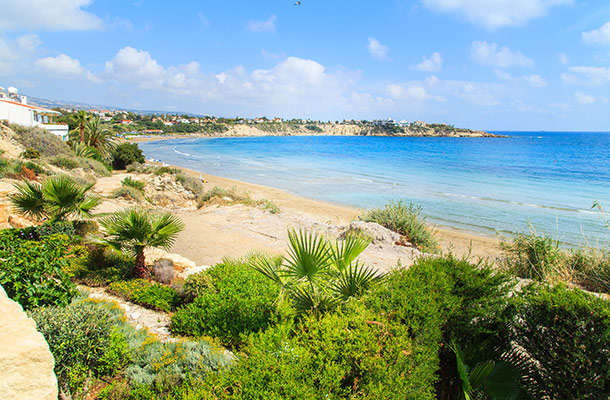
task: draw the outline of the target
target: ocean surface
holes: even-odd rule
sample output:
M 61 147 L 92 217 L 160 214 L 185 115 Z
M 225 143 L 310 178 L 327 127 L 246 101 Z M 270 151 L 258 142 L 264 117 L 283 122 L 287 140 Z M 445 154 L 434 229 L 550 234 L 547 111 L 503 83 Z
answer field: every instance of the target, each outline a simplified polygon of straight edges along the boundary
M 529 232 L 530 224 L 539 233 L 546 233 L 566 245 L 578 245 L 587 242 L 591 245 L 606 246 L 610 243 L 610 232 L 600 211 L 591 207 L 596 200 L 610 212 L 610 133 L 562 132 L 493 132 L 509 136 L 505 138 L 422 138 L 321 136 L 301 137 L 202 138 L 167 140 L 139 144 L 146 156 L 213 175 L 279 188 L 309 198 L 363 208 L 382 206 L 389 201 L 401 199 L 421 205 L 427 221 L 443 226 L 447 226 L 491 236 L 513 232 Z

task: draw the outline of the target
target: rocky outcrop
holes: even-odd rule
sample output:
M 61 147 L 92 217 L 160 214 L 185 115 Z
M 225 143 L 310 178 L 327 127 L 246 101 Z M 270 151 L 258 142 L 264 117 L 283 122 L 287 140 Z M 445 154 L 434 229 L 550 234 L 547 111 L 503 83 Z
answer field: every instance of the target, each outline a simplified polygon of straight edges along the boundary
M 9 299 L 0 285 L 0 399 L 23 400 L 57 400 L 58 396 L 57 380 L 54 371 L 54 359 L 42 334 L 37 332 L 35 322 L 24 313 L 22 307 L 17 303 Z
M 146 198 L 154 205 L 169 208 L 178 208 L 193 209 L 197 208 L 197 198 L 192 192 L 184 188 L 177 180 L 173 174 L 165 174 L 160 176 L 154 176 L 148 180 L 144 190 Z

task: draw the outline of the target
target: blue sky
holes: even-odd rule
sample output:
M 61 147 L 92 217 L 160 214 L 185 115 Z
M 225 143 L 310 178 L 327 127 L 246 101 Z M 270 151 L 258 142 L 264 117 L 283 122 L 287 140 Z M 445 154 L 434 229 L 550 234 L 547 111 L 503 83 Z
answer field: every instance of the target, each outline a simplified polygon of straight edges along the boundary
M 0 0 L 0 86 L 14 86 L 33 96 L 119 106 L 128 108 L 179 111 L 225 116 L 303 118 L 328 120 L 388 118 L 450 123 L 456 126 L 492 130 L 610 130 L 610 4 L 602 0 L 443 0 L 334 1 L 302 0 L 300 7 L 287 0 L 260 1 L 62 0 Z

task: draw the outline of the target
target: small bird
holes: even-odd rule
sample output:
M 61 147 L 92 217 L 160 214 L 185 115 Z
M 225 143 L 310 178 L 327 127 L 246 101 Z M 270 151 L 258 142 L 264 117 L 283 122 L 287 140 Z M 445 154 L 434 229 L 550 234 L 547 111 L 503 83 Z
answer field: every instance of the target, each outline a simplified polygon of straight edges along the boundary
M 294 6 L 299 6 L 302 4 L 300 3 L 302 2 L 298 1 L 294 3 Z

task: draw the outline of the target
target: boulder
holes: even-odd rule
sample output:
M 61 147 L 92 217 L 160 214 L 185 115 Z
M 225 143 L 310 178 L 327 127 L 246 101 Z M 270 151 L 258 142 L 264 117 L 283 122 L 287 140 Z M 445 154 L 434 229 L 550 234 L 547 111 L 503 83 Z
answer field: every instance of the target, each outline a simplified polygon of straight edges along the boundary
M 169 260 L 173 263 L 175 271 L 179 272 L 183 271 L 188 268 L 193 268 L 197 265 L 192 261 L 184 257 L 177 254 L 168 253 L 160 249 L 154 248 L 149 248 L 144 251 L 146 265 L 153 266 L 157 260 L 164 259 Z
M 54 371 L 54 359 L 42 334 L 37 332 L 35 322 L 25 314 L 21 306 L 8 298 L 1 286 L 0 288 L 0 399 L 23 400 L 39 399 L 44 400 L 58 400 L 58 389 L 57 380 Z
M 153 205 L 170 208 L 182 208 L 193 209 L 197 208 L 197 198 L 193 193 L 185 189 L 177 180 L 175 176 L 170 174 L 166 174 L 159 176 L 155 176 L 148 180 L 144 190 L 146 197 Z
M 35 225 L 37 224 L 21 216 L 12 214 L 13 215 L 9 215 L 8 221 L 10 225 L 14 228 L 18 228 L 19 229 Z

